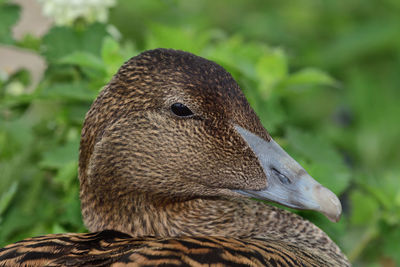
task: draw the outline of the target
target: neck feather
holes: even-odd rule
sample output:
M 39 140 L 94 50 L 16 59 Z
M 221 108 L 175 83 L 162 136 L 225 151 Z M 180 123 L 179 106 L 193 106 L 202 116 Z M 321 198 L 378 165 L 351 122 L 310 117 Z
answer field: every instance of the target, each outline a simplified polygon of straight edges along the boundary
M 100 194 L 88 194 L 81 191 L 82 210 L 85 223 L 91 231 L 98 231 L 106 229 L 115 229 L 136 236 L 159 236 L 164 237 L 184 235 L 210 235 L 240 237 L 252 237 L 266 234 L 264 227 L 273 232 L 275 228 L 274 222 L 279 223 L 277 219 L 285 220 L 287 216 L 302 221 L 298 216 L 264 204 L 246 199 L 229 199 L 225 198 L 211 199 L 200 198 L 178 202 L 156 202 L 145 195 L 106 197 L 101 193 L 102 197 L 96 197 Z
M 148 236 L 166 237 L 183 236 L 224 236 L 242 238 L 261 238 L 291 244 L 304 249 L 313 250 L 317 247 L 321 249 L 338 255 L 342 255 L 339 248 L 334 244 L 326 234 L 313 224 L 297 215 L 265 204 L 248 199 L 195 199 L 183 202 L 154 204 L 146 196 L 120 196 L 114 199 L 99 199 L 94 196 L 90 197 L 81 195 L 84 220 L 90 231 L 96 231 L 111 229 L 127 233 L 135 237 Z

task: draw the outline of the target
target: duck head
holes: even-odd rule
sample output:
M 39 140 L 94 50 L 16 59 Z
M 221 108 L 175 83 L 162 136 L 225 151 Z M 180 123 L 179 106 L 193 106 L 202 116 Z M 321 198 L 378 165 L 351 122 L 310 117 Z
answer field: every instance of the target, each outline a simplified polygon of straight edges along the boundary
M 145 52 L 127 61 L 100 94 L 87 114 L 82 132 L 79 168 L 82 207 L 84 220 L 88 213 L 94 212 L 92 204 L 108 206 L 108 212 L 119 212 L 120 207 L 131 201 L 151 202 L 153 206 L 167 203 L 188 201 L 198 198 L 210 199 L 221 198 L 254 198 L 276 202 L 292 208 L 316 210 L 326 215 L 330 220 L 338 221 L 341 211 L 340 202 L 334 194 L 316 181 L 272 139 L 249 104 L 232 76 L 220 66 L 213 62 L 186 52 L 163 49 L 158 49 Z M 126 202 L 117 202 L 124 198 Z

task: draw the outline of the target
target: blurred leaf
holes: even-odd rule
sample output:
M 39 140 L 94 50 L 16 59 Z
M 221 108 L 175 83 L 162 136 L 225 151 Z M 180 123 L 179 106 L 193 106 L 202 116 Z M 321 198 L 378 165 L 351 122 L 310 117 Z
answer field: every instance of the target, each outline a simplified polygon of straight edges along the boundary
M 14 4 L 0 3 L 0 43 L 10 44 L 14 43 L 11 31 L 11 27 L 18 21 L 20 13 L 20 7 Z
M 351 193 L 350 197 L 352 205 L 351 220 L 352 224 L 357 225 L 365 225 L 365 223 L 371 220 L 376 220 L 377 217 L 379 217 L 378 210 L 379 206 L 375 199 L 368 195 L 364 194 L 359 191 L 355 191 Z
M 323 137 L 304 132 L 298 129 L 292 127 L 288 127 L 286 133 L 287 140 L 290 147 L 292 149 L 298 154 L 306 158 L 311 163 L 301 162 L 311 175 L 325 186 L 332 190 L 334 193 L 339 194 L 349 185 L 350 175 L 348 168 L 344 164 L 342 157 L 340 155 L 333 147 L 330 143 L 323 139 Z
M 287 139 L 292 148 L 304 156 L 308 159 L 316 162 L 320 162 L 336 164 L 342 164 L 342 159 L 339 153 L 325 140 L 320 136 L 294 128 L 295 127 L 288 127 L 286 134 Z
M 48 98 L 52 98 L 62 100 L 78 100 L 91 101 L 95 99 L 97 92 L 90 90 L 88 84 L 81 82 L 74 83 L 55 83 L 54 85 L 47 87 L 42 91 L 42 95 Z
M 67 27 L 54 27 L 45 35 L 43 39 L 44 53 L 48 61 L 53 62 L 57 62 L 62 58 L 73 53 L 80 52 L 85 52 L 90 53 L 96 56 L 100 56 L 101 47 L 103 38 L 108 35 L 104 24 L 96 23 L 82 29 L 75 29 Z
M 15 195 L 16 192 L 18 187 L 18 183 L 17 182 L 13 182 L 6 192 L 4 192 L 0 197 L 0 224 L 1 222 L 1 216 L 6 209 L 9 205 L 11 201 Z
M 234 77 L 239 78 L 257 80 L 257 77 L 254 63 L 265 53 L 270 53 L 269 48 L 264 44 L 252 42 L 245 42 L 242 36 L 236 35 L 227 39 L 223 39 L 215 44 L 212 48 L 208 48 L 203 55 L 208 59 L 215 61 L 223 66 L 230 72 L 231 72 Z
M 83 121 L 84 121 L 85 115 L 89 109 L 91 104 L 89 101 L 85 103 L 70 103 L 67 115 L 68 115 L 68 120 L 71 124 L 82 125 Z
M 339 38 L 330 44 L 330 46 L 325 49 L 325 53 L 320 57 L 326 65 L 333 65 L 344 64 L 380 49 L 384 49 L 389 46 L 398 46 L 399 42 L 398 35 L 399 37 L 399 31 L 400 23 L 398 18 L 382 18 L 376 19 L 374 18 L 360 25 L 339 37 Z
M 60 218 L 60 222 L 64 224 L 65 225 L 73 225 L 73 226 L 78 228 L 80 232 L 86 231 L 82 221 L 79 196 L 79 186 L 78 179 L 76 179 L 72 186 L 69 187 L 69 190 L 70 194 L 66 195 L 64 199 L 63 200 L 63 204 L 62 215 Z
M 269 94 L 272 89 L 272 87 L 285 78 L 287 74 L 288 70 L 287 61 L 286 57 L 284 53 L 281 49 L 275 49 L 270 51 L 272 53 L 267 53 L 260 55 L 260 59 L 257 61 L 256 68 L 257 78 L 261 83 L 260 87 L 261 93 L 265 93 Z
M 56 148 L 49 151 L 45 152 L 43 158 L 40 163 L 40 166 L 44 168 L 61 169 L 67 166 L 65 170 L 63 170 L 64 173 L 62 174 L 60 179 L 64 176 L 70 173 L 73 165 L 71 164 L 75 164 L 78 160 L 79 145 L 79 141 L 73 141 L 61 146 Z
M 305 68 L 301 70 L 292 74 L 285 80 L 284 85 L 290 87 L 290 86 L 313 85 L 337 86 L 337 82 L 330 76 L 326 73 L 318 69 L 312 68 Z
M 399 251 L 400 229 L 398 226 L 397 228 L 393 229 L 391 229 L 390 234 L 388 234 L 385 238 L 383 252 L 384 250 L 384 254 L 394 260 L 397 264 L 397 265 L 400 264 L 400 256 Z
M 107 66 L 111 64 L 114 68 L 114 72 L 121 66 L 124 61 L 124 59 L 121 55 L 121 49 L 119 43 L 114 40 L 114 39 L 110 37 L 106 37 L 103 42 L 101 53 L 101 55 L 102 59 Z
M 68 233 L 68 230 L 67 230 L 59 224 L 57 223 L 53 225 L 51 232 L 52 233 L 56 234 L 61 233 Z
M 146 45 L 146 49 L 165 48 L 170 48 L 182 50 L 191 52 L 197 54 L 204 48 L 209 41 L 211 37 L 210 33 L 207 31 L 199 32 L 193 29 L 189 28 L 181 28 L 169 27 L 164 25 L 158 24 L 153 24 L 150 26 L 151 32 L 147 38 Z
M 68 190 L 70 185 L 73 180 L 77 179 L 78 167 L 78 163 L 77 159 L 76 161 L 70 160 L 72 161 L 66 161 L 64 157 L 61 161 L 66 162 L 59 169 L 56 176 L 55 175 L 54 180 L 62 185 L 65 190 Z M 58 164 L 54 162 L 45 161 L 42 164 L 55 167 L 54 166 Z M 77 151 L 75 151 L 75 156 L 77 153 Z
M 398 186 L 398 180 L 400 172 L 397 170 L 390 170 L 381 173 L 379 177 L 371 176 L 371 175 L 362 177 L 358 179 L 360 186 L 368 192 L 370 196 L 374 198 L 380 206 L 380 210 L 382 219 L 389 225 L 396 225 L 400 224 L 400 189 Z
M 33 141 L 34 137 L 29 119 L 29 118 L 25 117 L 21 117 L 17 119 L 9 122 L 2 123 L 2 127 L 6 135 L 7 141 L 7 145 L 2 150 L 12 156 L 12 151 L 20 151 L 27 147 L 29 148 L 30 143 Z
M 99 71 L 103 73 L 105 73 L 104 65 L 102 60 L 91 53 L 82 51 L 77 51 L 62 57 L 59 61 L 59 63 L 64 64 L 69 64 L 76 65 L 82 67 L 86 67 L 94 69 Z
M 270 133 L 271 134 L 275 134 L 284 124 L 287 118 L 286 111 L 282 105 L 280 97 L 273 95 L 269 97 L 268 101 L 259 101 L 258 106 L 256 109 L 256 112 L 260 117 L 261 122 Z
M 344 165 L 338 164 L 331 164 L 327 162 L 314 162 L 310 163 L 299 160 L 301 165 L 306 169 L 309 174 L 324 186 L 326 187 L 336 194 L 339 195 L 344 192 L 344 190 L 349 186 L 351 176 L 348 169 Z
M 34 50 L 35 52 L 39 52 L 42 41 L 42 39 L 37 37 L 33 35 L 28 33 L 29 34 L 24 35 L 20 41 L 19 39 L 17 44 L 19 48 L 20 47 L 26 49 Z
M 132 54 L 125 56 L 124 57 L 123 52 L 118 42 L 116 42 L 113 38 L 109 37 L 106 37 L 103 42 L 102 50 L 101 53 L 102 59 L 106 68 L 106 73 L 108 74 L 104 78 L 105 83 L 107 83 L 111 78 L 118 70 L 124 62 L 128 58 L 132 56 Z

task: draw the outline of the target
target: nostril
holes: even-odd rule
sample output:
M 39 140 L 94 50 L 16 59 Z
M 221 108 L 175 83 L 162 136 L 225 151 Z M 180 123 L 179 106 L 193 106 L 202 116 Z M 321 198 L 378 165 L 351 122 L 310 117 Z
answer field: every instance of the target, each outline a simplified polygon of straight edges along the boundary
M 271 169 L 274 173 L 279 179 L 282 184 L 291 184 L 292 182 L 289 178 L 277 170 L 276 168 L 272 167 L 271 168 Z

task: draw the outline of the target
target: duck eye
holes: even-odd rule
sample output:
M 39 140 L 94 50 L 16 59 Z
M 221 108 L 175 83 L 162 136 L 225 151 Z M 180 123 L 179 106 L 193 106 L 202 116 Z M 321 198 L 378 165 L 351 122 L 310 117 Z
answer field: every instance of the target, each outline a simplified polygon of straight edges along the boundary
M 182 117 L 187 117 L 193 115 L 193 113 L 188 107 L 181 103 L 175 103 L 171 105 L 171 111 L 176 115 Z

